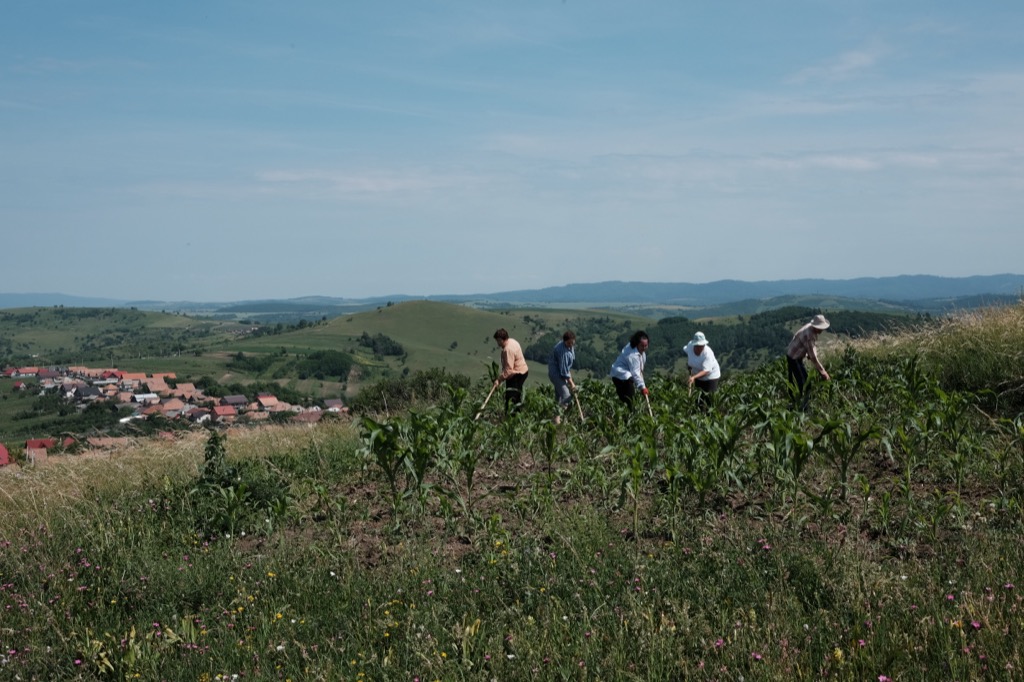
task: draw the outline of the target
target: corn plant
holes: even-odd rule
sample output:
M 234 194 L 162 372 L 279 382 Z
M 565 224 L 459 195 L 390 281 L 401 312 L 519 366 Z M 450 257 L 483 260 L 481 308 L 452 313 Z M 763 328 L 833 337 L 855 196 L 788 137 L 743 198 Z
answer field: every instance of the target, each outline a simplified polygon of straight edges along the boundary
M 628 496 L 632 504 L 633 533 L 635 538 L 640 538 L 639 519 L 639 512 L 646 469 L 656 460 L 656 451 L 651 444 L 643 441 L 638 441 L 627 447 L 624 453 L 626 457 L 626 466 L 620 470 L 620 485 L 619 506 L 623 507 Z
M 880 436 L 881 430 L 873 423 L 862 424 L 856 423 L 859 416 L 850 415 L 844 420 L 830 420 L 824 423 L 818 437 L 823 443 L 822 450 L 826 459 L 837 468 L 840 500 L 845 503 L 848 495 L 850 468 L 867 443 Z
M 391 495 L 392 509 L 397 522 L 401 503 L 401 492 L 399 488 L 399 476 L 406 466 L 405 461 L 408 455 L 406 445 L 408 427 L 401 421 L 386 420 L 378 421 L 365 415 L 361 420 L 362 428 L 362 440 L 364 444 L 364 453 L 370 457 L 384 475 Z

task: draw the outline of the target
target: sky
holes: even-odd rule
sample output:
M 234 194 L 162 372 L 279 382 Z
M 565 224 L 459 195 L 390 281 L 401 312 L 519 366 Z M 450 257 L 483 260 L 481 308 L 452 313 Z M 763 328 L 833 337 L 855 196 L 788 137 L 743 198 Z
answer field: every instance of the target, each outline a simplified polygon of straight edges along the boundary
M 483 293 L 612 280 L 663 282 L 876 277 L 915 273 L 955 277 L 1024 272 L 1024 3 L 932 0 L 702 0 L 469 0 L 136 2 L 18 0 L 4 4 L 0 40 L 0 293 L 47 292 L 126 299 L 221 301 L 318 295 L 350 298 Z

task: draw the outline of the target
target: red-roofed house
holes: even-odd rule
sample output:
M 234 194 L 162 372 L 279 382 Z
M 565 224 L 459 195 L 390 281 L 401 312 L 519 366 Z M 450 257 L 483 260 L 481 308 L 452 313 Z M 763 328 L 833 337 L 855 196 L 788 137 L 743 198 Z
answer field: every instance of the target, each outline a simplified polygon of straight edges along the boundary
M 202 396 L 202 392 L 197 389 L 193 383 L 184 382 L 178 384 L 175 388 L 171 390 L 171 395 L 186 400 L 194 400 Z
M 257 397 L 258 408 L 263 411 L 274 411 L 274 409 L 278 404 L 278 399 L 274 395 L 266 393 L 260 393 Z
M 53 438 L 47 439 L 31 439 L 27 441 L 25 445 L 25 453 L 26 461 L 31 464 L 41 464 L 47 461 L 48 455 L 48 449 L 55 448 L 56 442 Z
M 233 406 L 227 405 L 219 405 L 212 408 L 213 415 L 213 419 L 217 421 L 228 422 L 234 421 L 237 416 L 237 411 Z
M 162 379 L 154 378 L 146 379 L 145 386 L 148 388 L 149 392 L 155 393 L 161 396 L 166 396 L 170 395 L 170 388 Z
M 136 388 L 146 381 L 146 373 L 125 373 L 121 373 L 120 380 L 122 385 L 134 388 Z
M 323 415 L 323 412 L 310 410 L 295 415 L 290 419 L 295 422 L 304 423 L 311 425 L 320 421 Z
M 186 409 L 186 404 L 181 399 L 175 398 L 171 398 L 161 401 L 160 406 L 161 411 L 166 417 L 171 418 L 177 417 L 182 412 Z

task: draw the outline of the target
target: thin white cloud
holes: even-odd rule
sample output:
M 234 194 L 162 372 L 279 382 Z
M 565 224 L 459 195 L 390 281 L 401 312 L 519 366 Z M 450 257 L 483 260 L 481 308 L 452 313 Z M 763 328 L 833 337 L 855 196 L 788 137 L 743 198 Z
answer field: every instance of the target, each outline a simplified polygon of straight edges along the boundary
M 306 170 L 277 170 L 260 173 L 257 177 L 258 181 L 278 191 L 294 192 L 342 197 L 364 197 L 429 192 L 447 188 L 462 187 L 478 181 L 464 175 L 451 175 L 427 170 L 407 172 L 384 170 L 348 171 Z
M 856 50 L 851 50 L 840 54 L 822 63 L 802 69 L 790 77 L 787 81 L 794 84 L 802 84 L 821 81 L 828 82 L 835 82 L 848 80 L 862 75 L 874 69 L 890 51 L 882 46 L 872 46 Z

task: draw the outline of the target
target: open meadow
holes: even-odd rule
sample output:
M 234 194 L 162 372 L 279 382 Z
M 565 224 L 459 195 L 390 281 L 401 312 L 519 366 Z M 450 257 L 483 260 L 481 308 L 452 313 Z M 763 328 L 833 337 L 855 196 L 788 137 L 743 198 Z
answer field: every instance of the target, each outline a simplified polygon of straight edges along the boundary
M 792 410 L 779 361 L 729 377 L 706 413 L 678 379 L 654 377 L 649 402 L 626 409 L 605 380 L 586 380 L 561 426 L 552 423 L 555 407 L 542 373 L 531 374 L 522 411 L 505 419 L 498 395 L 475 420 L 489 388 L 485 381 L 451 387 L 437 399 L 319 424 L 189 432 L 174 440 L 146 439 L 114 451 L 55 458 L 45 468 L 0 470 L 0 675 L 7 679 L 288 680 L 794 680 L 1007 680 L 1022 675 L 1024 482 L 1023 361 L 1019 349 L 1023 305 L 952 322 L 927 334 L 831 346 L 825 361 L 834 380 L 814 383 L 809 412 Z M 992 342 L 972 348 L 961 340 L 981 336 Z M 970 363 L 994 374 L 958 371 Z

